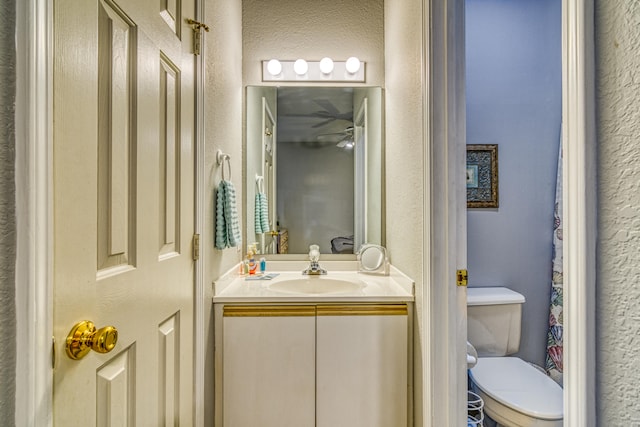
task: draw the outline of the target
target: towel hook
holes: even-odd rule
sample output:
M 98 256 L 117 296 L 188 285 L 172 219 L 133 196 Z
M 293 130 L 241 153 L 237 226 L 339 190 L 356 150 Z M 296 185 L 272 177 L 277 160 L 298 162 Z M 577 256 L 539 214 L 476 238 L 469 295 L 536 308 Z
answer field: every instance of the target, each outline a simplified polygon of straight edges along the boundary
M 222 166 L 222 179 L 225 180 L 225 171 L 224 164 L 226 160 L 228 166 L 229 182 L 231 179 L 231 170 L 230 155 L 222 152 L 223 151 L 219 150 L 217 152 L 217 164 Z

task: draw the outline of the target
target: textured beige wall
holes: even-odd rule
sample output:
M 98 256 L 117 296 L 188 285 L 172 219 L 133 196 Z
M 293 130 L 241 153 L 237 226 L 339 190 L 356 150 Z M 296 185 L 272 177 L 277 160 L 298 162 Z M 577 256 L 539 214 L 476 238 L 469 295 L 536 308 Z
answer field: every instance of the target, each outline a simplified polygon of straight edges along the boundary
M 240 261 L 240 254 L 234 247 L 221 251 L 214 248 L 214 191 L 221 178 L 221 169 L 216 162 L 216 153 L 218 148 L 231 156 L 232 181 L 236 187 L 239 213 L 242 218 L 242 122 L 243 112 L 241 6 L 241 0 L 228 0 L 223 2 L 205 1 L 205 19 L 212 31 L 206 34 L 205 48 L 207 60 L 205 74 L 205 227 L 201 242 L 205 263 L 205 374 L 205 426 L 213 426 L 213 317 L 211 299 L 213 295 L 211 282 L 227 271 Z
M 205 203 L 206 211 L 204 244 L 206 249 L 206 270 L 208 279 L 214 279 L 240 261 L 240 255 L 235 247 L 221 251 L 214 248 L 214 191 L 222 178 L 221 167 L 217 165 L 216 158 L 217 149 L 231 155 L 231 179 L 236 189 L 238 201 L 242 200 L 242 146 L 243 88 L 242 83 L 241 8 L 241 0 L 232 0 L 223 2 L 207 2 L 205 14 L 212 31 L 206 34 L 205 105 Z M 238 208 L 242 206 L 240 202 Z
M 640 57 L 640 3 L 627 1 L 599 1 L 596 8 L 598 105 L 599 175 L 598 322 L 598 425 L 610 427 L 630 425 L 630 420 L 640 419 L 637 391 L 640 380 L 640 340 L 636 339 L 640 325 L 640 287 L 638 283 L 640 260 L 640 151 L 637 139 L 640 134 Z M 420 0 L 386 0 L 385 5 L 387 46 L 386 59 L 387 153 L 387 217 L 407 219 L 388 221 L 387 242 L 395 264 L 421 283 L 422 189 L 420 91 L 410 89 L 419 87 L 419 31 Z M 240 260 L 234 249 L 221 252 L 213 250 L 212 232 L 213 186 L 220 178 L 215 162 L 215 151 L 219 148 L 233 155 L 234 183 L 241 181 L 242 97 L 242 65 L 241 0 L 221 2 L 206 2 L 206 16 L 213 31 L 207 35 L 206 118 L 207 227 L 205 231 L 207 292 L 211 280 Z M 4 198 L 11 196 L 13 185 L 12 140 L 6 132 L 13 124 L 13 102 L 8 79 L 3 78 L 0 100 L 2 107 L 0 142 L 2 199 L 0 203 L 0 242 L 3 255 L 0 267 L 0 319 L 6 340 L 15 340 L 15 334 L 6 332 L 13 305 L 13 281 L 9 276 L 13 264 L 6 256 L 15 253 L 15 243 L 10 242 L 13 228 L 9 221 L 15 206 Z M 4 345 L 0 362 L 0 418 L 6 420 L 13 419 L 13 367 Z M 10 75 L 15 60 L 8 56 L 13 37 L 14 0 L 1 3 L 0 19 L 3 36 L 2 58 L 0 76 Z M 213 347 L 207 346 L 208 373 L 212 372 Z M 212 344 L 212 325 L 207 311 L 207 341 Z M 208 416 L 205 425 L 211 425 L 212 403 L 204 405 Z M 212 389 L 208 380 L 205 402 L 212 402 Z M 282 53 L 271 46 L 265 57 Z M 377 76 L 375 85 L 383 85 L 382 76 Z M 334 45 L 336 59 L 341 48 Z M 375 60 L 362 58 L 375 65 Z M 311 46 L 322 45 L 314 41 Z
M 423 173 L 423 155 L 421 71 L 422 45 L 422 0 L 382 0 L 368 1 L 338 0 L 304 1 L 282 0 L 264 2 L 257 0 L 244 0 L 243 5 L 243 43 L 244 85 L 261 84 L 260 61 L 271 58 L 288 59 L 319 59 L 325 55 L 342 60 L 354 54 L 367 63 L 367 85 L 384 86 L 385 127 L 386 233 L 386 242 L 393 263 L 416 281 L 418 299 L 422 296 Z M 421 394 L 422 357 L 419 352 L 423 334 L 421 316 L 416 329 L 416 395 L 416 426 L 422 425 Z M 421 313 L 422 307 L 417 307 L 417 312 Z
M 423 359 L 421 348 L 424 336 L 424 320 L 422 316 L 423 274 L 423 232 L 424 174 L 422 82 L 421 77 L 422 39 L 422 0 L 385 0 L 385 114 L 385 137 L 386 145 L 385 156 L 386 178 L 386 244 L 393 264 L 416 281 L 416 310 L 417 317 L 414 328 L 414 383 L 415 426 L 423 426 L 422 389 L 422 373 Z
M 598 425 L 610 427 L 637 425 L 631 421 L 640 422 L 639 384 L 640 380 L 640 285 L 638 281 L 640 276 L 640 1 L 596 1 L 597 107 L 599 183 L 599 199 L 597 303 L 597 373 Z
M 273 58 L 294 59 L 301 57 L 308 59 L 319 59 L 326 55 L 341 60 L 354 54 L 367 63 L 367 85 L 386 86 L 385 97 L 387 201 L 387 214 L 403 221 L 387 221 L 387 240 L 394 263 L 413 277 L 421 275 L 422 191 L 422 117 L 420 65 L 421 55 L 421 0 L 358 1 L 350 0 L 328 1 L 305 1 L 279 0 L 266 3 L 258 0 L 244 0 L 243 5 L 243 67 L 245 85 L 261 84 L 261 60 Z
M 640 44 L 640 2 L 599 1 L 596 8 L 597 48 L 599 175 L 598 321 L 598 425 L 610 427 L 630 425 L 630 420 L 640 419 L 637 391 L 640 380 L 640 340 L 636 339 L 640 325 L 640 287 L 638 283 L 640 260 L 640 152 L 637 139 L 640 132 L 640 58 L 637 48 Z M 404 220 L 387 221 L 387 243 L 395 263 L 421 284 L 422 189 L 421 109 L 419 86 L 419 31 L 420 0 L 386 0 L 385 5 L 387 46 L 386 59 L 387 153 L 387 216 Z M 221 252 L 213 250 L 213 187 L 220 178 L 215 162 L 215 152 L 219 147 L 233 156 L 234 182 L 241 183 L 242 99 L 242 65 L 241 1 L 207 2 L 206 15 L 213 31 L 207 35 L 206 106 L 206 224 L 205 232 L 207 297 L 211 296 L 208 283 L 240 260 L 234 249 Z M 6 256 L 15 253 L 15 244 L 10 241 L 13 228 L 9 221 L 15 206 L 4 198 L 10 197 L 13 186 L 12 145 L 6 129 L 14 124 L 9 79 L 3 78 L 0 102 L 9 109 L 1 108 L 0 161 L 3 174 L 0 207 L 0 242 L 3 255 L 0 267 L 0 319 L 6 339 L 15 341 L 15 334 L 6 333 L 13 306 L 12 262 Z M 0 417 L 5 420 L 13 419 L 13 366 L 4 345 L 0 362 Z M 11 67 L 0 67 L 0 75 L 10 74 L 15 60 L 7 56 L 13 39 L 13 0 L 8 0 L 0 9 L 3 36 L 2 63 Z M 212 372 L 213 347 L 207 346 L 207 373 Z M 334 57 L 350 54 L 334 40 Z M 207 311 L 207 342 L 212 343 L 212 324 Z M 211 425 L 213 404 L 206 404 L 207 425 Z M 283 52 L 270 44 L 264 58 Z M 208 378 L 205 402 L 212 402 L 212 387 Z M 370 69 L 376 70 L 375 60 L 362 57 L 371 64 Z M 384 85 L 379 74 L 371 84 Z M 295 57 L 295 46 L 289 46 L 288 51 Z M 310 46 L 325 46 L 315 40 Z M 303 43 L 297 50 L 307 52 Z
M 15 276 L 16 247 L 15 164 L 15 126 L 14 121 L 16 78 L 15 22 L 16 17 L 15 0 L 8 0 L 0 4 L 0 140 L 0 311 L 0 378 L 0 419 L 10 425 L 14 419 L 16 354 L 15 347 L 16 337 Z
M 384 29 L 383 0 L 370 0 L 366 1 L 352 0 L 303 0 L 277 0 L 266 2 L 258 0 L 243 0 L 243 69 L 245 85 L 280 85 L 276 83 L 263 83 L 261 73 L 263 60 L 275 58 L 283 60 L 294 60 L 300 58 L 315 60 L 328 56 L 336 60 L 345 60 L 351 56 L 356 56 L 366 63 L 366 83 L 336 83 L 331 86 L 384 86 Z M 308 86 L 308 83 L 284 83 L 283 86 Z M 247 207 L 247 211 L 251 214 L 253 208 Z M 253 227 L 250 223 L 244 227 Z
M 386 43 L 385 139 L 386 143 L 386 202 L 387 232 L 386 239 L 392 263 L 415 280 L 419 280 L 422 275 L 423 192 L 424 188 L 423 141 L 423 113 L 421 83 L 421 2 L 413 0 L 387 0 L 385 5 L 386 25 L 385 31 Z
M 383 13 L 383 0 L 356 1 L 352 0 L 274 0 L 267 2 L 259 0 L 243 0 L 243 45 L 244 85 L 261 84 L 261 61 L 275 58 L 283 60 L 294 60 L 300 58 L 311 60 L 319 60 L 327 55 L 335 60 L 344 60 L 353 55 L 366 62 L 366 85 L 384 86 Z

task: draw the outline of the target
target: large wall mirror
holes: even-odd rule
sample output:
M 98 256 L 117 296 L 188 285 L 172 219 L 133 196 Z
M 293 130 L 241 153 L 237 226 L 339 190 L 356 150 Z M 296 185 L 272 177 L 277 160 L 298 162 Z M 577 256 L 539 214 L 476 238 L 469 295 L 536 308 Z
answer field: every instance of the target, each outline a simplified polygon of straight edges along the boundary
M 354 254 L 365 243 L 385 244 L 383 217 L 383 96 L 381 87 L 276 87 L 248 86 L 246 96 L 246 126 L 245 237 L 248 244 L 256 242 L 260 252 L 268 254 L 307 254 L 311 244 L 318 244 L 322 254 Z

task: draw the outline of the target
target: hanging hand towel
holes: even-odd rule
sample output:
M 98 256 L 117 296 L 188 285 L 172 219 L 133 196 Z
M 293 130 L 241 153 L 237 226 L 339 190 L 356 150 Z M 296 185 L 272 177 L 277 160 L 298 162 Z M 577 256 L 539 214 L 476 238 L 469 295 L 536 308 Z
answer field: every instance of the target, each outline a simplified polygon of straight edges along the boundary
M 218 186 L 216 198 L 216 226 L 215 245 L 217 249 L 224 249 L 230 247 L 237 247 L 241 240 L 241 236 L 236 206 L 236 195 L 234 186 L 230 181 L 222 180 Z
M 260 214 L 261 222 L 261 227 L 263 231 L 263 233 L 268 233 L 270 230 L 268 214 L 268 204 L 266 194 L 262 193 L 261 194 L 261 216 Z
M 270 230 L 268 215 L 268 204 L 267 199 L 265 194 L 258 192 L 255 197 L 254 228 L 256 234 L 261 234 L 269 232 Z
M 257 192 L 255 196 L 254 215 L 254 226 L 255 234 L 260 234 L 264 233 L 262 226 L 261 214 L 262 212 L 262 202 L 261 193 Z

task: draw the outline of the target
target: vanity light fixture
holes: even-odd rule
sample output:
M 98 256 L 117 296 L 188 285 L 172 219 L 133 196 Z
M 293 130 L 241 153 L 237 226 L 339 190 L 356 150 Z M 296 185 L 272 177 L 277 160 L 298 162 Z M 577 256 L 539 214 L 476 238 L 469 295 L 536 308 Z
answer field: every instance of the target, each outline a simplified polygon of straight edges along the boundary
M 333 71 L 334 67 L 334 63 L 332 59 L 328 57 L 324 57 L 319 63 L 319 67 L 321 72 L 326 75 L 329 74 Z
M 330 58 L 326 57 L 318 61 L 309 61 L 302 59 L 293 61 L 273 59 L 262 61 L 262 81 L 267 82 L 294 82 L 303 80 L 307 82 L 365 82 L 365 63 L 354 56 L 344 61 L 334 61 Z
M 345 66 L 348 73 L 353 74 L 357 73 L 359 71 L 361 64 L 360 60 L 356 57 L 351 57 L 347 59 Z
M 282 71 L 282 66 L 281 62 L 276 59 L 272 59 L 267 62 L 267 69 L 269 73 L 270 74 L 275 77 L 276 76 L 280 75 Z
M 303 76 L 308 73 L 307 72 L 309 68 L 307 61 L 303 59 L 299 59 L 294 62 L 293 69 L 294 67 L 294 72 L 299 76 Z
M 347 138 L 340 141 L 336 144 L 336 147 L 340 148 L 349 149 L 353 149 L 355 145 L 355 142 L 351 136 Z

